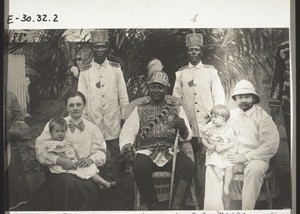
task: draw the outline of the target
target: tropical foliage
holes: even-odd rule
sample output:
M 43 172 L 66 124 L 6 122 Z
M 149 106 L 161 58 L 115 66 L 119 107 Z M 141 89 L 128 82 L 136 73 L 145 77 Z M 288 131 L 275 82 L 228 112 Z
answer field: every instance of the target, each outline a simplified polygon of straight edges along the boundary
M 275 50 L 277 45 L 284 41 L 288 40 L 288 29 L 280 29 L 276 28 L 268 29 L 255 29 L 244 28 L 240 29 L 193 29 L 204 35 L 204 51 L 203 62 L 215 66 L 219 72 L 225 90 L 228 94 L 238 79 L 245 78 L 250 80 L 259 87 L 263 83 L 270 83 L 275 60 Z M 172 86 L 175 79 L 175 73 L 179 68 L 187 63 L 187 58 L 185 48 L 185 35 L 192 32 L 192 29 L 109 29 L 111 56 L 120 62 L 123 70 L 125 79 L 128 83 L 128 91 L 131 100 L 144 94 L 144 80 L 140 77 L 146 72 L 145 68 L 148 61 L 154 57 L 159 59 L 163 62 L 165 70 L 169 75 Z M 89 63 L 92 57 L 91 50 L 88 41 L 88 31 L 84 30 L 44 30 L 41 32 L 36 32 L 35 36 L 39 38 L 39 42 L 27 43 L 26 48 L 26 66 L 35 71 L 38 75 L 37 81 L 40 95 L 44 98 L 57 98 L 64 85 L 69 74 L 68 70 L 73 63 L 72 59 L 79 54 L 84 58 L 85 63 Z M 66 38 L 75 32 L 81 40 L 73 42 Z

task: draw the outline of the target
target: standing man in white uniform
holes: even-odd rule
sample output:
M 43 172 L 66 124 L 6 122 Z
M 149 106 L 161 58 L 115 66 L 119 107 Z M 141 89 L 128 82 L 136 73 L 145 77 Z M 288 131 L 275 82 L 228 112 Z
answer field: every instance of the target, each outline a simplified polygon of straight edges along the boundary
M 203 35 L 199 33 L 186 34 L 186 42 L 187 52 L 189 59 L 189 64 L 180 68 L 176 73 L 176 79 L 173 91 L 173 96 L 179 97 L 182 101 L 182 103 L 192 128 L 193 132 L 192 144 L 194 149 L 195 157 L 196 174 L 195 177 L 197 193 L 201 206 L 203 205 L 205 172 L 205 151 L 199 139 L 200 132 L 203 127 L 210 119 L 209 113 L 211 108 L 216 105 L 225 103 L 225 93 L 216 69 L 211 65 L 206 65 L 202 63 Z
M 93 43 L 93 49 L 94 57 L 92 63 L 83 68 L 79 77 L 78 90 L 84 94 L 87 100 L 86 108 L 83 115 L 85 117 L 90 121 L 98 126 L 104 136 L 108 148 L 112 156 L 114 177 L 117 184 L 120 184 L 123 178 L 125 165 L 121 160 L 119 144 L 119 134 L 124 121 L 124 117 L 125 109 L 128 103 L 128 97 L 124 77 L 119 63 L 109 61 L 107 58 L 108 50 L 108 31 L 100 30 L 91 32 L 90 42 Z

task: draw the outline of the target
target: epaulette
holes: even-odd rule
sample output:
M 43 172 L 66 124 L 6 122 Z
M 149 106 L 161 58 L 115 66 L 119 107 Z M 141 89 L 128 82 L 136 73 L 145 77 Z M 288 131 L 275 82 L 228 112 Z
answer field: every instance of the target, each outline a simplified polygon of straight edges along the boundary
M 120 68 L 120 63 L 109 61 L 109 64 L 113 67 Z
M 177 71 L 180 71 L 188 68 L 190 66 L 186 65 L 184 66 L 183 66 Z
M 213 65 L 203 64 L 203 67 L 206 68 L 215 69 L 215 67 Z
M 88 70 L 88 69 L 92 67 L 92 64 L 88 64 L 88 65 L 83 66 L 81 70 L 82 71 Z

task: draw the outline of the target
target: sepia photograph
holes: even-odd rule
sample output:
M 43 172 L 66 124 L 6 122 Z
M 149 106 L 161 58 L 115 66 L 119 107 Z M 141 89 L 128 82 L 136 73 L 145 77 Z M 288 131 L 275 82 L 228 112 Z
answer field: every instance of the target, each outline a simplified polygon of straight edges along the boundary
M 109 211 L 224 210 L 285 210 L 290 213 L 292 206 L 292 172 L 291 160 L 293 135 L 291 118 L 293 99 L 290 74 L 291 69 L 290 32 L 289 27 L 197 28 L 99 28 L 11 29 L 6 31 L 4 37 L 4 97 L 5 133 L 4 163 L 5 211 Z M 35 21 L 44 17 L 31 17 Z

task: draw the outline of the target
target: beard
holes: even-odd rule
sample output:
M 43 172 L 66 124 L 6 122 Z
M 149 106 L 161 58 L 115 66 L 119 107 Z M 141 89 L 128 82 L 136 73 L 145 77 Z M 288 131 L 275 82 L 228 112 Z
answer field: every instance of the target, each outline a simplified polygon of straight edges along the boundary
M 252 103 L 254 102 L 249 103 L 247 102 L 243 102 L 238 104 L 239 108 L 243 110 L 244 112 L 252 108 L 254 104 Z

